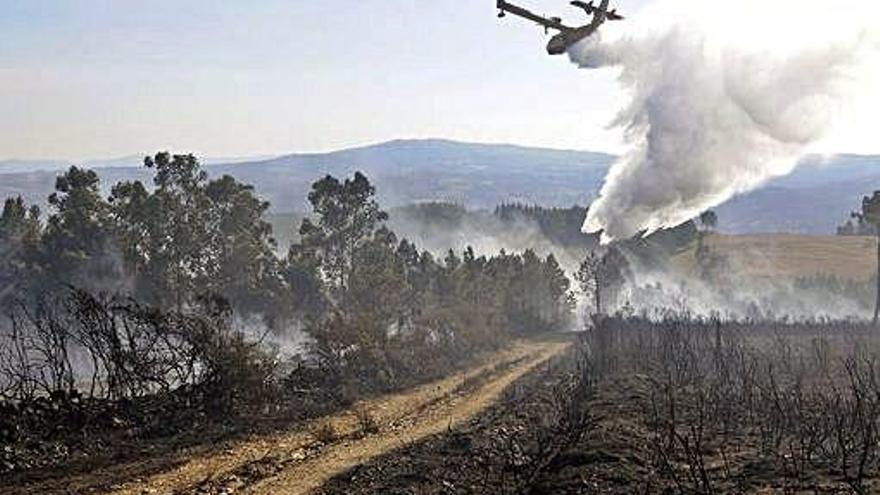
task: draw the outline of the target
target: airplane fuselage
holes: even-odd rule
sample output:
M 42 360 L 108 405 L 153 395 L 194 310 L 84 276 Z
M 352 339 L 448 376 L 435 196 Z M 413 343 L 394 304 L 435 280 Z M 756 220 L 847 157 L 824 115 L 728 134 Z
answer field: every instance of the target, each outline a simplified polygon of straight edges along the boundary
M 548 54 L 553 55 L 560 55 L 564 54 L 571 45 L 569 41 L 568 37 L 566 33 L 559 33 L 551 38 L 547 46 L 547 50 Z
M 549 55 L 562 55 L 566 53 L 570 47 L 593 34 L 598 29 L 590 25 L 568 31 L 559 33 L 551 38 L 547 46 L 547 51 Z

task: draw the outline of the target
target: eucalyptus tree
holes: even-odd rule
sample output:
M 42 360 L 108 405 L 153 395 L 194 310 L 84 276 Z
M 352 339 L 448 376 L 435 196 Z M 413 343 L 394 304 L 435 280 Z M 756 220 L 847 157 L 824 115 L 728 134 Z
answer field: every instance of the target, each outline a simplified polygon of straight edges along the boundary
M 47 281 L 54 285 L 73 285 L 96 289 L 113 289 L 120 282 L 121 268 L 114 238 L 114 223 L 109 204 L 101 195 L 99 177 L 95 171 L 74 167 L 56 178 L 55 191 L 48 198 L 50 210 L 42 242 L 43 267 Z
M 330 175 L 314 183 L 308 197 L 312 205 L 315 221 L 308 219 L 304 220 L 300 229 L 303 247 L 314 251 L 319 258 L 324 278 L 335 298 L 340 299 L 348 287 L 354 253 L 359 245 L 369 239 L 382 222 L 388 219 L 388 214 L 381 210 L 375 197 L 375 188 L 363 174 L 357 172 L 352 179 L 341 181 Z
M 40 209 L 36 206 L 28 206 L 20 196 L 7 198 L 0 214 L 0 308 L 4 305 L 5 301 L 23 291 L 31 288 L 38 271 L 37 254 L 42 233 L 42 227 L 40 223 Z

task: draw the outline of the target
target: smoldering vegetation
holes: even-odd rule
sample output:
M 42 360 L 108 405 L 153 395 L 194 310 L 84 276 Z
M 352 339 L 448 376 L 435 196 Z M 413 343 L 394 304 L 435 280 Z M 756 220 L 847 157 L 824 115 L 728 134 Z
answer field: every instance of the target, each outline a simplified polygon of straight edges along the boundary
M 608 488 L 602 493 L 752 493 L 761 491 L 835 493 L 874 493 L 880 476 L 880 454 L 878 450 L 880 354 L 875 327 L 863 322 L 784 322 L 765 320 L 729 321 L 668 316 L 659 320 L 619 317 L 602 319 L 584 338 L 585 363 L 593 377 L 593 400 L 584 406 L 592 417 L 591 423 L 567 449 L 568 457 L 580 451 L 582 462 L 545 475 L 545 482 L 559 490 L 580 481 Z
M 696 224 L 652 241 L 638 240 L 589 253 L 575 272 L 588 322 L 574 351 L 561 359 L 568 372 L 556 371 L 555 382 L 541 373 L 520 381 L 503 401 L 473 421 L 443 436 L 408 446 L 334 479 L 322 493 L 369 493 L 413 490 L 424 494 L 467 488 L 471 493 L 875 493 L 880 487 L 880 387 L 880 349 L 875 324 L 868 323 L 876 279 L 857 282 L 821 274 L 787 281 L 755 281 L 739 275 L 740 269 L 707 246 L 709 215 Z M 675 278 L 657 269 L 656 260 L 666 260 L 688 242 L 698 243 L 692 253 L 695 276 Z M 871 198 L 866 198 L 862 212 L 871 212 Z M 545 395 L 551 382 L 556 387 L 549 398 Z
M 570 328 L 574 305 L 569 280 L 553 255 L 540 257 L 533 251 L 479 255 L 471 248 L 437 257 L 390 231 L 369 180 L 361 174 L 342 180 L 327 176 L 314 184 L 310 198 L 315 211 L 299 227 L 300 238 L 283 258 L 275 255 L 270 226 L 262 219 L 268 206 L 251 188 L 227 177 L 209 181 L 194 157 L 161 154 L 145 162 L 155 175 L 152 191 L 139 183 L 117 183 L 109 200 L 100 197 L 97 176 L 75 167 L 60 177 L 47 221 L 17 198 L 7 200 L 0 223 L 3 254 L 0 276 L 4 284 L 0 337 L 0 474 L 10 483 L 73 472 L 162 451 L 163 446 L 188 445 L 283 427 L 351 405 L 360 398 L 390 392 L 450 374 L 522 336 Z M 298 338 L 297 353 L 280 346 Z
M 733 285 L 720 286 L 701 279 L 660 272 L 647 271 L 639 274 L 640 285 L 627 287 L 624 293 L 617 301 L 617 310 L 623 314 L 660 319 L 671 310 L 685 317 L 715 317 L 728 320 L 743 319 L 771 319 L 803 321 L 840 320 L 862 320 L 870 318 L 873 305 L 875 281 L 867 277 L 864 281 L 845 280 L 833 275 L 821 275 L 799 277 L 791 280 L 756 279 L 747 277 L 732 277 L 735 281 Z
M 430 252 L 440 255 L 450 249 L 461 251 L 470 247 L 478 254 L 491 255 L 502 252 L 521 253 L 530 250 L 541 256 L 554 255 L 565 270 L 570 273 L 575 270 L 584 253 L 598 247 L 599 237 L 582 233 L 578 227 L 588 211 L 585 207 L 554 208 L 512 203 L 498 205 L 493 211 L 469 210 L 463 206 L 452 203 L 430 202 L 390 210 L 389 224 L 392 228 Z
M 610 312 L 652 319 L 661 319 L 671 311 L 685 318 L 698 317 L 731 320 L 746 319 L 796 321 L 839 320 L 863 320 L 869 318 L 875 306 L 876 274 L 866 271 L 856 279 L 834 273 L 832 268 L 847 261 L 831 253 L 824 264 L 829 270 L 813 272 L 808 269 L 795 273 L 779 274 L 773 265 L 775 261 L 760 251 L 740 248 L 733 257 L 731 252 L 716 249 L 710 241 L 715 234 L 714 227 L 708 227 L 697 220 L 691 229 L 679 228 L 660 238 L 661 242 L 640 241 L 617 244 L 624 253 L 627 272 L 626 282 L 611 303 Z M 865 254 L 870 255 L 874 248 L 873 242 L 866 238 Z
M 558 454 L 585 439 L 593 398 L 609 397 L 605 385 L 623 377 L 650 376 L 653 390 L 685 390 L 672 398 L 657 396 L 644 403 L 661 411 L 681 409 L 696 387 L 718 382 L 734 391 L 709 389 L 696 397 L 723 395 L 767 394 L 765 368 L 784 366 L 770 376 L 779 397 L 790 397 L 792 381 L 824 381 L 823 395 L 840 390 L 839 402 L 861 400 L 873 390 L 847 390 L 847 381 L 870 382 L 860 367 L 849 376 L 850 360 L 862 367 L 874 349 L 864 317 L 870 313 L 874 282 L 843 280 L 822 273 L 792 280 L 755 281 L 738 275 L 741 270 L 708 242 L 716 225 L 709 213 L 680 227 L 602 247 L 597 237 L 579 232 L 586 208 L 548 208 L 510 203 L 477 213 L 452 204 L 428 203 L 385 212 L 375 199 L 375 188 L 363 174 L 341 179 L 328 176 L 314 182 L 309 198 L 314 210 L 299 222 L 288 249 L 280 253 L 266 216 L 269 206 L 253 188 L 228 176 L 210 180 L 194 157 L 159 154 L 144 163 L 154 176 L 152 187 L 136 182 L 115 184 L 109 198 L 101 197 L 97 175 L 75 167 L 59 177 L 46 214 L 14 197 L 6 201 L 0 220 L 0 473 L 4 485 L 69 475 L 125 461 L 161 456 L 166 450 L 283 429 L 355 404 L 359 399 L 392 392 L 453 374 L 517 339 L 552 332 L 586 330 L 588 336 L 575 352 L 541 374 L 558 385 L 539 394 L 530 385 L 510 397 L 501 408 L 528 403 L 531 416 L 549 421 L 525 436 L 523 419 L 511 410 L 497 413 L 518 430 L 505 430 L 506 451 L 482 435 L 500 431 L 491 420 L 473 430 L 489 459 L 487 492 L 512 480 L 525 490 L 559 464 Z M 685 432 L 666 437 L 666 466 L 657 452 L 643 459 L 682 492 L 734 483 L 706 466 L 707 475 L 690 472 L 693 439 L 681 444 L 691 420 L 647 418 L 645 431 L 664 421 Z M 855 487 L 869 485 L 874 453 L 865 454 L 864 472 L 853 474 L 850 450 L 842 462 L 828 447 L 810 453 L 809 468 Z M 734 426 L 747 438 L 765 425 L 759 417 L 771 407 L 753 402 Z M 730 357 L 716 378 L 711 368 L 718 352 L 754 362 L 748 384 Z M 834 366 L 814 370 L 814 343 L 827 339 Z M 787 448 L 798 419 L 787 418 L 772 439 Z M 785 341 L 791 349 L 778 356 L 760 353 Z M 529 469 L 525 478 L 509 477 L 510 465 Z M 377 425 L 364 413 L 362 428 L 367 436 Z M 795 395 L 776 406 L 789 408 L 804 398 Z M 681 368 L 685 378 L 656 372 Z M 829 398 L 804 406 L 813 412 Z M 797 392 L 814 399 L 806 385 Z M 804 377 L 790 374 L 805 366 Z
M 518 381 L 497 404 L 469 422 L 442 435 L 403 447 L 336 477 L 319 493 L 377 493 L 396 492 L 443 493 L 454 489 L 473 493 L 603 493 L 616 494 L 649 493 L 702 494 L 719 493 L 875 493 L 880 485 L 880 389 L 880 347 L 875 327 L 864 321 L 783 321 L 760 319 L 727 320 L 681 316 L 672 311 L 653 319 L 622 316 L 598 317 L 567 354 Z
M 652 318 L 673 310 L 684 316 L 717 317 L 727 319 L 753 318 L 764 319 L 865 319 L 873 309 L 876 280 L 869 271 L 854 280 L 831 272 L 835 261 L 828 259 L 829 271 L 782 277 L 755 277 L 748 274 L 756 271 L 743 264 L 766 266 L 772 271 L 773 260 L 767 260 L 760 251 L 751 251 L 734 258 L 710 246 L 709 240 L 715 233 L 715 226 L 704 226 L 699 218 L 672 229 L 602 247 L 598 235 L 582 233 L 579 228 L 588 209 L 582 207 L 552 208 L 514 204 L 499 205 L 494 211 L 475 211 L 450 203 L 427 203 L 391 210 L 389 225 L 429 251 L 441 255 L 450 247 L 461 249 L 472 247 L 477 253 L 520 252 L 530 249 L 543 256 L 553 254 L 573 281 L 587 254 L 594 253 L 601 258 L 610 252 L 621 278 L 611 277 L 603 291 L 608 292 L 601 312 L 626 314 Z M 578 286 L 579 317 L 598 311 L 595 302 L 595 288 Z

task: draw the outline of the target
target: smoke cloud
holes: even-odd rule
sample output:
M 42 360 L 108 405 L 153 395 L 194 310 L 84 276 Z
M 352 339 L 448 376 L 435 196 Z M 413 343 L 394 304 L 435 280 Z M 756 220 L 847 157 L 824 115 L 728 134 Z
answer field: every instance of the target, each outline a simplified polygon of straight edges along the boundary
M 616 26 L 605 32 L 607 40 L 595 35 L 570 49 L 571 60 L 583 68 L 619 67 L 621 83 L 631 98 L 613 124 L 624 130 L 628 149 L 610 171 L 598 199 L 591 207 L 583 228 L 585 232 L 603 232 L 606 242 L 675 226 L 794 169 L 799 159 L 849 115 L 861 96 L 877 91 L 872 78 L 878 51 L 877 32 L 880 9 L 871 2 L 825 2 L 782 0 L 767 2 L 659 1 L 629 24 Z M 612 37 L 614 28 L 637 34 Z

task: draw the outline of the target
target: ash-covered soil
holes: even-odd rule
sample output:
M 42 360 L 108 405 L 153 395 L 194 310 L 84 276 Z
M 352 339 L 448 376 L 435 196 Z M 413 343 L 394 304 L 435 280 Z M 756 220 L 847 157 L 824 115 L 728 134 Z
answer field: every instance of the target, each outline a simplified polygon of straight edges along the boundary
M 482 414 L 463 425 L 418 443 L 408 445 L 336 477 L 314 493 L 323 494 L 435 494 L 468 493 L 485 494 L 526 493 L 541 480 L 542 474 L 571 442 L 571 433 L 583 431 L 586 394 L 576 350 L 572 348 L 519 380 L 508 389 L 501 399 Z M 548 486 L 549 491 L 536 493 L 560 493 Z
M 490 407 L 510 387 L 571 347 L 570 338 L 563 336 L 542 341 L 523 341 L 486 357 L 479 364 L 446 378 L 395 394 L 362 400 L 351 408 L 294 426 L 288 430 L 217 441 L 213 447 L 173 449 L 173 445 L 147 459 L 66 475 L 60 473 L 47 479 L 7 485 L 0 482 L 1 493 L 39 494 L 50 493 L 180 494 L 281 493 L 289 494 L 308 493 L 338 474 L 407 444 L 414 444 L 464 424 Z
M 636 370 L 653 354 L 630 355 L 589 352 L 589 346 L 576 345 L 514 382 L 496 403 L 469 421 L 415 443 L 407 444 L 335 477 L 313 493 L 324 495 L 392 494 L 668 494 L 787 493 L 854 494 L 880 493 L 877 450 L 878 412 L 876 386 L 880 365 L 861 348 L 859 357 L 840 360 L 846 375 L 829 374 L 831 395 L 821 396 L 821 381 L 806 381 L 810 355 L 797 354 L 779 341 L 775 349 L 761 333 L 746 342 L 759 350 L 737 344 L 733 334 L 715 342 L 716 355 L 707 349 L 697 351 L 712 364 L 706 369 L 683 365 L 666 377 L 689 376 L 681 384 L 664 381 L 659 368 L 652 374 Z M 738 356 L 750 374 L 752 402 L 733 399 L 729 389 L 713 388 L 712 372 L 742 380 L 724 356 Z M 813 338 L 813 345 L 844 353 L 852 333 L 838 342 Z M 646 338 L 624 344 L 618 334 L 613 346 L 605 342 L 605 350 L 646 343 Z M 688 362 L 684 351 L 668 354 L 675 364 Z M 779 369 L 791 369 L 801 381 L 787 379 Z M 763 370 L 771 375 L 766 384 L 755 377 Z M 796 335 L 795 342 L 811 342 L 803 335 Z M 819 353 L 818 362 L 834 362 Z M 761 355 L 769 364 L 755 365 Z M 740 348 L 741 354 L 721 352 Z M 675 325 L 662 328 L 682 330 Z M 593 359 L 582 359 L 587 352 Z

